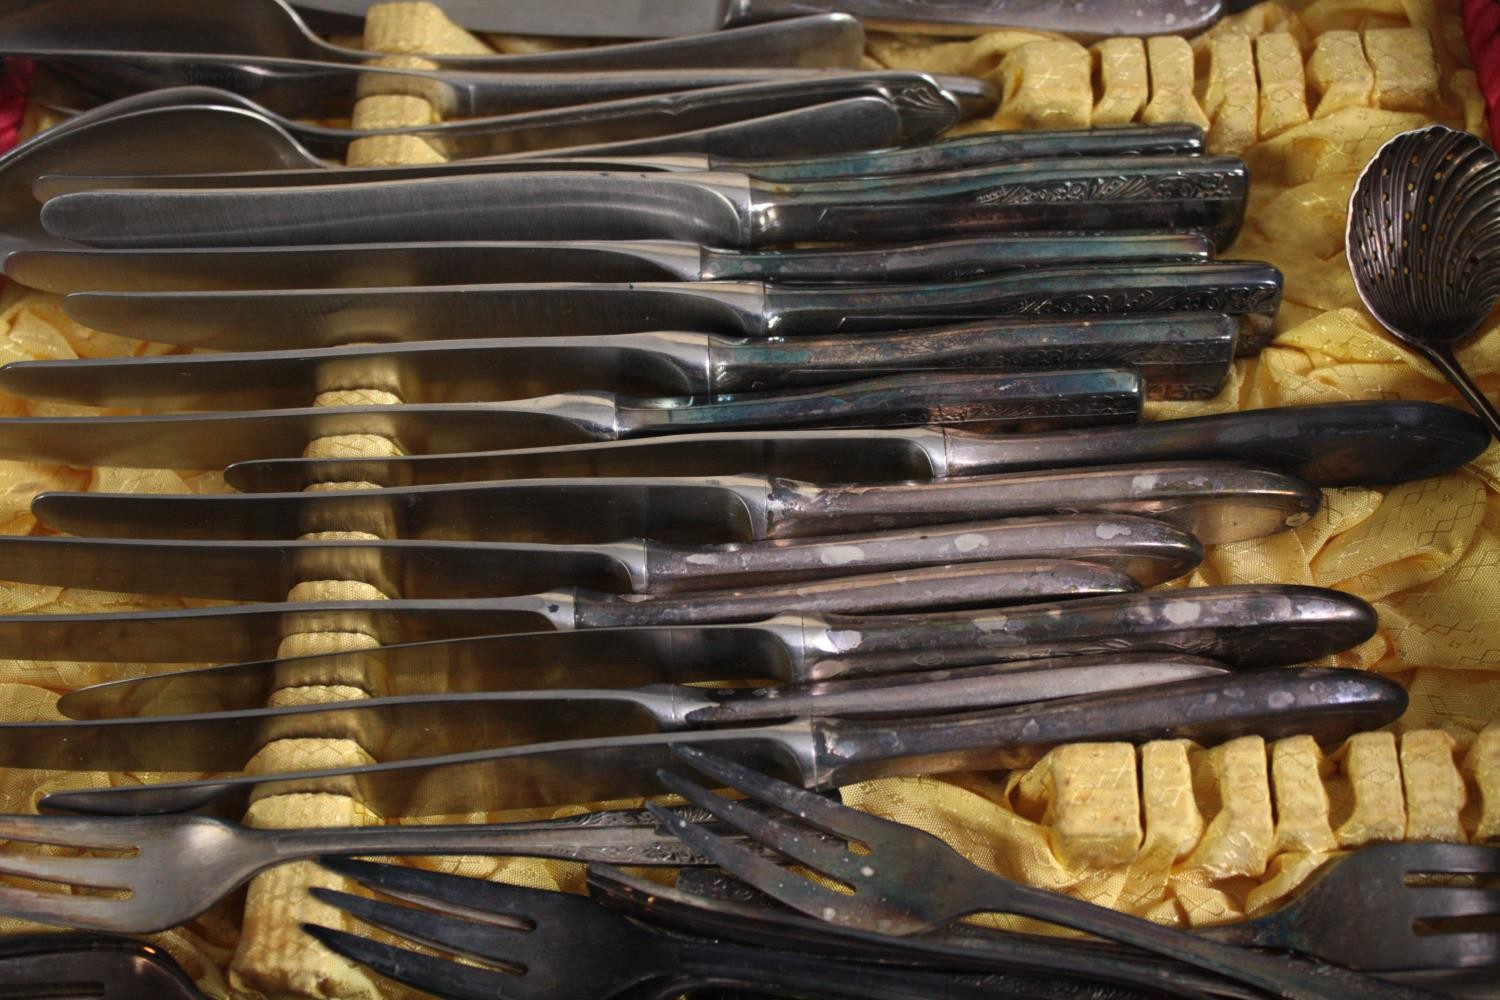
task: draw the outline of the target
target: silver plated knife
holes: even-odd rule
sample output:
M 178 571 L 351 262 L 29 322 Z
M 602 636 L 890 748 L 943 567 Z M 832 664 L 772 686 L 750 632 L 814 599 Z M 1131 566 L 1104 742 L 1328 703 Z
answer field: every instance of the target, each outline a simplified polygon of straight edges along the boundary
M 524 398 L 586 386 L 619 393 L 713 395 L 848 383 L 884 375 L 944 370 L 1025 372 L 1110 366 L 1135 370 L 1144 378 L 1148 396 L 1201 399 L 1213 395 L 1227 378 L 1235 353 L 1238 322 L 1219 314 L 1178 313 L 1169 315 L 988 322 L 904 333 L 766 340 L 681 332 L 400 343 L 288 351 L 141 356 L 13 363 L 0 368 L 0 390 L 24 397 L 116 408 L 221 410 L 301 407 L 320 393 L 342 389 L 384 389 L 410 405 Z
M 1134 592 L 1139 586 L 1122 572 L 1092 563 L 1058 560 L 1004 560 L 864 574 L 792 584 L 668 595 L 615 595 L 565 588 L 544 593 L 506 597 L 436 600 L 293 601 L 161 611 L 0 616 L 0 654 L 21 659 L 65 659 L 180 663 L 263 658 L 274 654 L 283 636 L 292 632 L 352 631 L 399 636 L 408 641 L 464 635 L 757 620 L 772 617 L 791 607 L 826 613 L 874 614 L 1026 603 L 1044 599 Z
M 150 250 L 75 248 L 20 250 L 5 257 L 5 274 L 24 285 L 59 294 L 87 291 L 183 291 L 414 286 L 482 284 L 499 276 L 513 282 L 562 280 L 589 282 L 654 281 L 768 280 L 814 283 L 951 280 L 1030 267 L 1125 262 L 1206 262 L 1213 253 L 1207 239 L 1190 233 L 1091 235 L 1012 234 L 879 247 L 739 252 L 668 240 L 411 243 Z
M 1235 464 L 1206 462 L 1103 467 L 1056 473 L 1024 473 L 890 484 L 821 485 L 763 476 L 728 476 L 712 478 L 557 479 L 284 494 L 198 495 L 83 493 L 42 493 L 32 503 L 33 514 L 46 525 L 75 534 L 113 537 L 286 539 L 323 530 L 360 530 L 384 538 L 513 541 L 588 544 L 641 536 L 691 545 L 828 535 L 1009 517 L 1089 511 L 1148 515 L 1169 522 L 1209 544 L 1254 538 L 1305 523 L 1321 505 L 1321 491 L 1292 477 Z
M 395 761 L 532 743 L 757 725 L 811 716 L 839 718 L 882 717 L 902 719 L 1044 701 L 1206 677 L 1222 677 L 1228 670 L 1210 661 L 1131 662 L 1128 658 L 1116 664 L 1072 665 L 1066 660 L 1023 671 L 1007 666 L 977 666 L 920 675 L 895 675 L 805 686 L 728 690 L 661 684 L 650 687 L 410 695 L 341 702 L 192 714 L 62 722 L 0 723 L 0 766 L 73 770 L 240 771 L 265 744 L 281 738 L 353 739 L 381 761 Z
M 687 435 L 557 448 L 358 459 L 283 459 L 234 464 L 225 473 L 230 486 L 245 492 L 296 492 L 316 483 L 363 482 L 410 486 L 465 481 L 587 476 L 720 475 L 749 472 L 800 479 L 829 478 L 850 481 L 923 479 L 1132 462 L 1235 459 L 1293 474 L 1314 485 L 1331 487 L 1399 483 L 1447 473 L 1476 458 L 1488 446 L 1488 433 L 1473 416 L 1456 408 L 1423 402 L 1383 400 L 1289 406 L 1095 429 L 998 436 L 941 428 L 764 432 Z
M 641 539 L 589 545 L 398 540 L 346 541 L 324 540 L 268 541 L 151 540 L 0 535 L 0 578 L 63 587 L 247 601 L 280 601 L 298 583 L 309 580 L 352 580 L 369 584 L 387 596 L 432 599 L 519 595 L 569 586 L 616 593 L 659 594 L 751 586 L 927 566 L 1020 559 L 1078 560 L 1108 566 L 1150 587 L 1190 572 L 1202 559 L 1202 547 L 1194 537 L 1155 519 L 1115 514 L 1075 514 L 814 538 L 712 546 L 678 546 Z
M 242 809 L 249 792 L 326 791 L 353 795 L 384 816 L 452 815 L 479 807 L 494 810 L 659 794 L 656 768 L 673 769 L 671 746 L 687 742 L 799 780 L 808 787 L 827 788 L 882 776 L 1027 766 L 1058 743 L 1187 738 L 1210 744 L 1255 731 L 1269 740 L 1301 733 L 1333 746 L 1355 732 L 1388 724 L 1405 710 L 1408 698 L 1398 682 L 1364 671 L 1304 669 L 1247 675 L 1213 676 L 1119 692 L 900 722 L 812 719 L 767 726 L 531 744 L 456 755 L 320 771 L 244 776 L 52 794 L 41 802 L 45 808 L 94 813 L 147 814 L 209 808 L 221 811 Z
M 509 173 L 297 188 L 222 190 L 137 190 L 80 192 L 51 198 L 42 208 L 42 222 L 49 233 L 85 244 L 110 247 L 195 247 L 451 240 L 534 239 L 676 239 L 736 249 L 802 242 L 917 240 L 1011 230 L 1167 230 L 1204 232 L 1222 249 L 1232 240 L 1242 219 L 1249 178 L 1243 162 L 1231 157 L 1054 157 L 924 175 L 773 184 L 734 173 Z
M 1204 263 L 1122 263 L 1024 269 L 995 276 L 938 283 L 803 286 L 751 281 L 491 284 L 424 287 L 177 292 L 79 292 L 63 299 L 67 315 L 90 328 L 145 340 L 220 350 L 295 350 L 355 343 L 532 336 L 598 335 L 673 330 L 755 337 L 796 337 L 890 331 L 1017 318 L 1045 318 L 1174 312 L 1231 314 L 1241 318 L 1240 354 L 1255 353 L 1268 341 L 1281 296 L 1282 274 L 1268 263 L 1223 261 Z
M 163 171 L 147 171 L 137 162 L 127 167 L 87 150 L 71 162 L 57 162 L 50 168 L 65 172 L 37 177 L 33 191 L 40 202 L 65 193 L 105 189 L 278 187 L 393 180 L 527 170 L 603 169 L 620 171 L 737 172 L 765 181 L 806 181 L 946 171 L 1058 156 L 1084 157 L 1196 155 L 1205 152 L 1204 131 L 1187 124 L 1134 125 L 1070 130 L 1032 130 L 982 133 L 893 148 L 868 149 L 879 142 L 872 134 L 859 150 L 818 156 L 773 159 L 762 150 L 751 159 L 734 159 L 718 155 L 666 155 L 569 161 L 565 158 L 486 158 L 443 163 L 343 168 L 335 164 L 303 166 L 277 162 L 274 167 L 210 170 L 199 165 L 197 173 L 171 172 L 170 157 L 162 157 Z M 204 95 L 195 93 L 192 99 L 204 102 Z
M 1329 589 L 1288 585 L 1240 585 L 1151 591 L 973 611 L 855 616 L 786 612 L 757 623 L 599 629 L 494 635 L 462 630 L 467 622 L 457 617 L 366 617 L 331 607 L 319 616 L 309 608 L 295 623 L 333 629 L 353 622 L 375 630 L 380 647 L 143 676 L 120 682 L 131 703 L 163 702 L 167 711 L 263 707 L 274 688 L 290 685 L 366 685 L 376 676 L 389 694 L 609 687 L 733 680 L 774 680 L 792 684 L 1074 656 L 1183 655 L 1212 659 L 1239 669 L 1282 667 L 1336 654 L 1370 639 L 1378 627 L 1375 611 L 1359 598 Z M 137 634 L 125 650 L 98 641 L 99 659 L 116 663 L 168 645 Z M 426 642 L 413 639 L 418 631 L 437 637 Z
M 641 38 L 700 34 L 744 23 L 835 10 L 877 22 L 880 26 L 933 33 L 974 34 L 1005 27 L 1062 33 L 1086 39 L 1114 35 L 1194 34 L 1214 24 L 1225 12 L 1242 5 L 1221 0 L 1136 0 L 1130 4 L 1045 0 L 981 0 L 959 3 L 936 0 L 654 0 L 638 3 L 620 3 L 607 0 L 516 0 L 502 4 L 487 0 L 446 0 L 442 8 L 455 22 L 473 30 L 505 33 L 614 38 Z M 362 16 L 374 0 L 298 0 L 301 7 Z
M 300 454 L 313 439 L 340 434 L 376 434 L 396 440 L 407 453 L 469 450 L 501 444 L 524 447 L 731 428 L 946 424 L 1023 428 L 1082 426 L 1137 420 L 1144 397 L 1144 382 L 1135 372 L 1106 369 L 1012 374 L 925 372 L 775 393 L 734 393 L 679 397 L 624 397 L 608 392 L 570 392 L 510 402 L 306 407 L 294 409 L 58 418 L 0 418 L 0 457 L 81 465 L 215 469 L 233 461 Z

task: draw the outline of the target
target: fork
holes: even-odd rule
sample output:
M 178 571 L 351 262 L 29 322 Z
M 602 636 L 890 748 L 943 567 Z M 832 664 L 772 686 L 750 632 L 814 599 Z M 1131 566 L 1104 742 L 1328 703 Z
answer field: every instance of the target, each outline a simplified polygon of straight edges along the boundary
M 1063 925 L 1163 955 L 1286 998 L 1324 1000 L 1330 996 L 1383 998 L 1433 996 L 1428 992 L 1380 981 L 1340 967 L 1288 956 L 1261 954 L 1007 879 L 978 868 L 938 838 L 926 832 L 845 807 L 690 746 L 676 746 L 673 752 L 690 767 L 772 809 L 767 814 L 715 795 L 702 786 L 664 770 L 657 771 L 660 784 L 759 843 L 854 890 L 852 896 L 818 885 L 653 803 L 646 807 L 682 839 L 738 878 L 793 908 L 837 924 L 901 937 L 925 931 L 977 912 L 1005 912 Z M 808 835 L 808 828 L 864 845 L 869 853 L 859 853 Z
M 267 867 L 299 859 L 331 854 L 400 855 L 509 855 L 648 866 L 702 864 L 703 858 L 658 828 L 658 820 L 637 810 L 616 810 L 530 823 L 384 826 L 275 830 L 250 828 L 201 815 L 181 814 L 134 817 L 96 817 L 0 815 L 0 839 L 78 849 L 130 853 L 112 857 L 68 857 L 8 852 L 0 855 L 0 874 L 40 880 L 64 886 L 127 891 L 124 898 L 89 893 L 40 890 L 0 883 L 0 914 L 62 926 L 123 933 L 150 933 L 186 923 Z
M 483 963 L 482 967 L 454 962 L 316 924 L 303 924 L 303 929 L 326 947 L 401 983 L 445 997 L 479 1000 L 573 997 L 606 998 L 649 985 L 652 996 L 673 997 L 698 986 L 738 986 L 803 997 L 906 1000 L 1031 997 L 1035 1000 L 1065 1000 L 1083 995 L 1100 1000 L 1125 1000 L 1149 995 L 1131 988 L 1092 986 L 1082 995 L 1078 983 L 1054 976 L 943 972 L 840 960 L 671 933 L 637 923 L 582 896 L 521 887 L 400 866 L 342 859 L 323 859 L 322 866 L 391 897 L 423 906 L 421 910 L 316 886 L 309 891 L 316 898 L 368 924 L 438 950 Z
M 202 1000 L 202 996 L 188 976 L 164 949 L 141 941 L 110 935 L 82 934 L 35 934 L 0 937 L 0 995 L 9 1000 L 58 1000 L 87 997 L 91 1000 Z

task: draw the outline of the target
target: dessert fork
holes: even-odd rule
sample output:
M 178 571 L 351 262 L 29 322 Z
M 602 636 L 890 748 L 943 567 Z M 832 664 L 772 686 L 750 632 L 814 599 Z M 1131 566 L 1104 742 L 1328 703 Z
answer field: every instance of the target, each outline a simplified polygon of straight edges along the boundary
M 945 972 L 842 960 L 670 933 L 631 920 L 583 897 L 398 866 L 325 858 L 324 867 L 392 897 L 422 905 L 423 910 L 318 887 L 311 889 L 312 896 L 376 927 L 483 965 L 463 964 L 311 923 L 302 928 L 330 949 L 399 982 L 443 997 L 488 1000 L 495 998 L 613 997 L 644 986 L 647 996 L 666 998 L 698 986 L 747 987 L 780 995 L 899 1000 L 1030 997 L 1036 1000 L 1064 1000 L 1082 995 L 1077 981 L 1039 975 Z M 1087 996 L 1101 1000 L 1122 1000 L 1149 995 L 1132 988 L 1089 985 Z
M 768 814 L 714 795 L 700 785 L 663 770 L 657 771 L 660 784 L 761 844 L 854 890 L 852 897 L 817 884 L 651 803 L 646 806 L 684 841 L 739 878 L 789 906 L 837 924 L 899 936 L 923 932 L 976 912 L 1005 912 L 1059 924 L 1161 954 L 1282 997 L 1320 1000 L 1329 996 L 1387 998 L 1429 994 L 1364 976 L 1347 969 L 1288 956 L 1271 956 L 1225 944 L 1039 888 L 1020 884 L 978 868 L 942 841 L 928 833 L 839 805 L 693 747 L 678 745 L 673 752 L 687 765 L 773 809 Z M 808 828 L 862 844 L 869 853 L 859 853 L 808 835 Z

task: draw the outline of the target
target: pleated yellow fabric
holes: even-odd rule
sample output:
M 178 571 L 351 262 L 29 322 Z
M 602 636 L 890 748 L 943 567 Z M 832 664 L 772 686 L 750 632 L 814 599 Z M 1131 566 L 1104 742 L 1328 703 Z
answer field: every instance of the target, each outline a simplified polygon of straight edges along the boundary
M 1378 840 L 1410 838 L 1474 841 L 1500 835 L 1500 464 L 1500 449 L 1492 448 L 1469 467 L 1439 479 L 1392 488 L 1327 490 L 1323 511 L 1306 525 L 1270 539 L 1215 548 L 1185 585 L 1282 581 L 1335 587 L 1371 600 L 1381 615 L 1379 635 L 1331 662 L 1390 674 L 1409 687 L 1412 709 L 1390 732 L 1364 734 L 1326 752 L 1305 736 L 1267 744 L 1254 736 L 1207 748 L 1184 741 L 1061 747 L 1028 771 L 873 781 L 845 789 L 849 804 L 933 831 L 983 867 L 1166 922 L 1203 925 L 1273 908 L 1331 853 Z M 1354 178 L 1379 144 L 1400 131 L 1435 121 L 1484 133 L 1482 106 L 1459 32 L 1456 0 L 1318 0 L 1255 6 L 1196 39 L 1111 39 L 1086 47 L 1051 36 L 1007 30 L 964 41 L 885 35 L 871 37 L 866 64 L 986 76 L 1006 95 L 997 115 L 962 130 L 1102 125 L 1133 121 L 1194 121 L 1208 128 L 1212 151 L 1245 156 L 1255 176 L 1249 218 L 1231 256 L 1271 260 L 1288 278 L 1277 338 L 1258 358 L 1239 361 L 1229 384 L 1212 401 L 1151 403 L 1150 419 L 1295 403 L 1400 397 L 1462 405 L 1433 368 L 1384 336 L 1359 306 L 1343 258 L 1343 213 Z M 309 912 L 295 896 L 313 876 L 296 870 L 254 889 L 244 915 L 232 903 L 159 938 L 211 994 L 363 997 L 393 990 L 274 927 Z M 0 361 L 156 353 L 166 349 L 78 328 L 50 297 L 11 286 L 0 297 Z M 37 533 L 26 503 L 41 490 L 216 491 L 224 488 L 218 475 L 0 464 L 0 531 Z M 4 717 L 52 717 L 57 693 L 120 673 L 91 664 L 0 661 Z M 406 54 L 440 32 L 452 51 L 474 51 L 428 4 L 392 4 L 367 34 L 371 49 Z M 172 601 L 0 583 L 0 610 L 47 612 L 180 605 Z M 423 865 L 535 886 L 579 890 L 582 872 L 574 865 L 513 859 L 421 859 Z M 154 776 L 11 772 L 0 775 L 0 809 L 26 809 L 46 790 L 148 780 Z M 274 824 L 372 821 L 354 802 L 330 796 L 283 796 L 275 805 Z M 363 123 L 428 120 L 437 113 L 415 94 L 364 100 L 355 115 Z M 1463 362 L 1493 396 L 1500 387 L 1500 337 L 1490 331 L 1462 352 Z M 379 141 L 355 151 L 363 163 L 405 162 L 442 157 L 425 143 Z M 255 763 L 279 771 L 303 761 L 358 759 L 357 744 L 308 740 L 293 758 Z M 0 398 L 3 414 L 66 414 L 83 408 Z M 362 454 L 392 446 L 375 439 L 315 442 L 321 452 Z M 363 690 L 357 676 L 319 694 L 291 690 L 278 698 L 352 696 Z M 533 51 L 550 43 L 494 37 L 485 41 L 500 51 Z M 352 633 L 330 641 L 356 649 L 369 638 Z

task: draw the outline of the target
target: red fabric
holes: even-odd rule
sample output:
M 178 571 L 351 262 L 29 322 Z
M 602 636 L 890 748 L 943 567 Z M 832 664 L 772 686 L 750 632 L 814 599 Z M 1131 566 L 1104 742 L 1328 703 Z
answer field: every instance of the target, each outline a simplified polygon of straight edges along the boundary
M 1465 0 L 1463 20 L 1471 55 L 1481 90 L 1487 102 L 1491 141 L 1499 149 L 1500 137 L 1500 0 Z
M 33 65 L 29 59 L 9 58 L 5 61 L 5 73 L 0 82 L 0 154 L 16 146 L 20 126 L 26 107 L 26 101 Z

